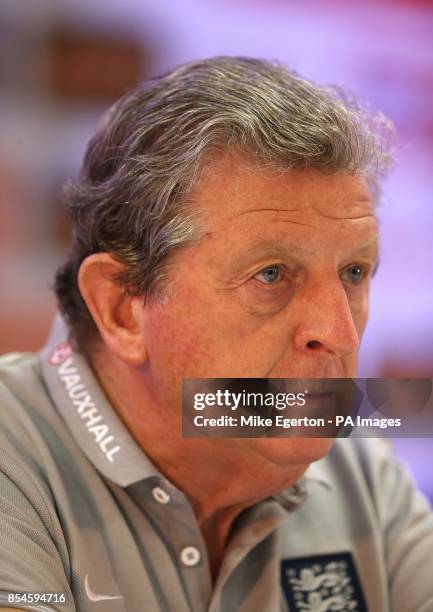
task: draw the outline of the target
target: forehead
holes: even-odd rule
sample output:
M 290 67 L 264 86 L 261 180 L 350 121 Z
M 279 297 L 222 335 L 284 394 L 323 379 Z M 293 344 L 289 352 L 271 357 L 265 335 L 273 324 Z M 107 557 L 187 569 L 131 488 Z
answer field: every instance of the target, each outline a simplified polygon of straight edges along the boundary
M 209 166 L 196 187 L 194 197 L 209 220 L 217 223 L 256 213 L 302 213 L 335 220 L 355 219 L 362 216 L 374 216 L 374 209 L 370 192 L 366 181 L 362 176 L 343 173 L 327 174 L 311 169 L 272 170 L 257 163 L 253 165 L 249 159 L 239 154 L 227 153 Z
M 229 249 L 269 242 L 287 244 L 310 251 L 347 249 L 365 242 L 374 245 L 377 241 L 377 226 L 375 213 L 367 183 L 362 176 L 339 173 L 328 175 L 312 169 L 300 170 L 296 169 L 279 171 L 254 165 L 246 158 L 236 154 L 226 154 L 209 166 L 202 176 L 193 193 L 193 199 L 203 215 L 206 239 L 215 242 L 219 240 Z

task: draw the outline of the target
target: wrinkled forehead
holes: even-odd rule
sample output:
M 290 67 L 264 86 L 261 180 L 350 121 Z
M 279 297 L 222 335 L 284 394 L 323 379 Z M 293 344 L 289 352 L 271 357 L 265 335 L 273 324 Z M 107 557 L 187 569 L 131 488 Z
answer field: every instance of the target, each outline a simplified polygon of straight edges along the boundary
M 224 243 L 224 247 L 233 251 L 238 247 L 248 248 L 265 241 L 301 248 L 323 253 L 328 251 L 343 252 L 355 245 L 363 245 L 367 242 L 378 243 L 378 227 L 374 207 L 367 182 L 363 176 L 339 173 L 325 174 L 317 170 L 307 169 L 278 170 L 264 167 L 233 155 L 225 155 L 205 172 L 196 188 L 194 196 L 203 216 L 203 228 L 207 239 Z
M 195 201 L 204 213 L 209 223 L 216 225 L 237 220 L 248 223 L 250 216 L 259 222 L 260 214 L 264 218 L 274 213 L 280 217 L 285 215 L 326 220 L 345 220 L 376 216 L 371 195 L 366 178 L 358 174 L 337 173 L 327 174 L 315 169 L 279 169 L 267 167 L 238 154 L 227 154 L 222 156 L 207 167 L 195 188 L 193 195 Z

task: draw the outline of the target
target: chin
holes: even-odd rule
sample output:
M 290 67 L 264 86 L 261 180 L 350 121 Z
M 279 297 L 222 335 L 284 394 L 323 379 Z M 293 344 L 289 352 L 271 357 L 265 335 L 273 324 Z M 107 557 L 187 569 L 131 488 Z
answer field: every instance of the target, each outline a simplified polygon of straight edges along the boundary
M 265 460 L 279 465 L 296 466 L 308 465 L 324 457 L 331 449 L 334 442 L 334 438 L 292 438 L 286 437 L 284 438 L 251 439 L 251 446 L 253 446 L 256 453 L 260 454 Z

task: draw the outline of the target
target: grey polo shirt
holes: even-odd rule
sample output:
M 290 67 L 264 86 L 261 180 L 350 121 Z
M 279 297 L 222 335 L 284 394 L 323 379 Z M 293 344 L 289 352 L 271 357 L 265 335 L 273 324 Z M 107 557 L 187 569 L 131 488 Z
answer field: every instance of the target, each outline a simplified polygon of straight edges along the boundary
M 85 359 L 68 345 L 66 328 L 59 318 L 48 344 L 40 354 L 11 354 L 0 358 L 0 592 L 64 592 L 66 603 L 14 604 L 22 609 L 92 612 L 250 612 L 325 611 L 433 612 L 433 516 L 427 502 L 414 488 L 405 470 L 396 462 L 388 446 L 376 440 L 340 439 L 326 458 L 312 465 L 298 484 L 243 511 L 234 524 L 216 583 L 212 584 L 206 550 L 194 513 L 185 495 L 161 474 L 137 445 L 109 403 Z

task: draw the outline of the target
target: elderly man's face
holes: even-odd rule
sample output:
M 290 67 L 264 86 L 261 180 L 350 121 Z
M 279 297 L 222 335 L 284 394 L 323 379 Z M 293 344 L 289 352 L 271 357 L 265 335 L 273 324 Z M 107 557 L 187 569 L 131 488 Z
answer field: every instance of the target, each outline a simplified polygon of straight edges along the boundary
M 153 304 L 148 310 L 145 330 L 151 369 L 159 399 L 167 406 L 179 407 L 182 378 L 233 377 L 263 377 L 286 378 L 309 377 L 354 377 L 356 370 L 359 343 L 367 321 L 369 282 L 377 260 L 378 228 L 368 189 L 362 177 L 342 174 L 327 176 L 311 170 L 275 173 L 254 169 L 241 159 L 226 155 L 203 179 L 193 194 L 196 201 L 205 212 L 205 234 L 198 245 L 178 253 L 173 260 L 173 296 L 164 304 Z

